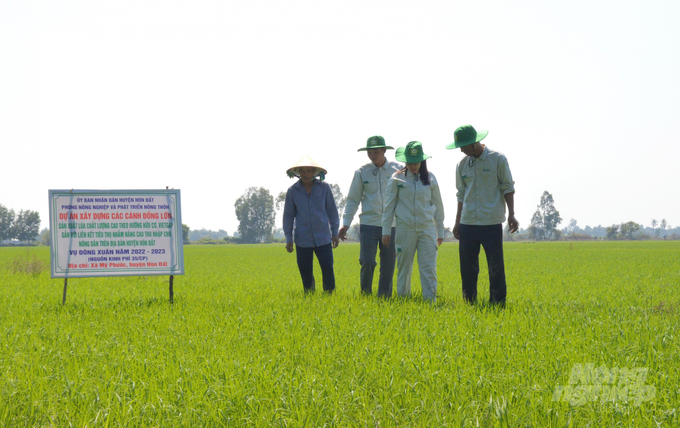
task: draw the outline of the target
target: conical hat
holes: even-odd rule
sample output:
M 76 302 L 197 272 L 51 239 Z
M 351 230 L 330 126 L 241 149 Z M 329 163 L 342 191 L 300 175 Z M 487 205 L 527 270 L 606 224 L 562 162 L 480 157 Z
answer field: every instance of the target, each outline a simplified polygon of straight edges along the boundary
M 327 170 L 322 167 L 314 160 L 308 155 L 306 155 L 292 166 L 286 172 L 289 177 L 299 176 L 298 168 L 303 167 L 312 167 L 317 169 L 317 174 L 316 172 L 315 176 L 320 174 L 318 173 L 323 173 L 324 177 L 327 173 Z

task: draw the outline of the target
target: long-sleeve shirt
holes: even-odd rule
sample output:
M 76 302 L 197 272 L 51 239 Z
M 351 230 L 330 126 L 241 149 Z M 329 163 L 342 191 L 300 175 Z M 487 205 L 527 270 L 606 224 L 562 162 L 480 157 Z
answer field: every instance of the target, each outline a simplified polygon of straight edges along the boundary
M 372 162 L 361 167 L 355 171 L 347 197 L 343 218 L 343 226 L 350 226 L 360 204 L 361 204 L 361 212 L 359 215 L 360 224 L 372 226 L 382 226 L 382 220 L 384 201 L 384 197 L 388 183 L 393 173 L 401 169 L 403 166 L 396 162 L 387 161 L 380 167 L 375 166 Z
M 339 224 L 339 216 L 331 188 L 328 184 L 315 179 L 312 186 L 311 192 L 307 192 L 300 180 L 287 190 L 283 215 L 283 230 L 287 243 L 294 243 L 301 247 L 311 248 L 330 244 L 332 236 L 338 236 Z
M 504 195 L 515 192 L 513 180 L 506 157 L 501 153 L 490 150 L 486 146 L 478 159 L 470 156 L 464 157 L 457 166 L 456 173 L 457 200 L 463 204 L 461 216 L 461 224 L 472 225 L 489 225 L 502 224 L 506 219 L 506 209 Z
M 438 238 L 444 238 L 444 210 L 439 187 L 435 176 L 430 171 L 430 185 L 425 186 L 420 179 L 419 175 L 410 174 L 399 171 L 394 173 L 388 184 L 382 221 L 382 235 L 390 235 L 394 216 L 396 216 L 396 228 L 410 231 L 423 231 L 436 229 Z

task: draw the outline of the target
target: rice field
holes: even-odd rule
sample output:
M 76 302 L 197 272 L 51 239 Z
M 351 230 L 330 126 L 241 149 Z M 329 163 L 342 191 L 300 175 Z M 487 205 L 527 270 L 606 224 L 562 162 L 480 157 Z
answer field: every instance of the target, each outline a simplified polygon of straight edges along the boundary
M 483 259 L 478 306 L 467 306 L 462 300 L 456 243 L 443 243 L 438 255 L 438 300 L 433 306 L 420 300 L 418 275 L 414 273 L 413 298 L 385 300 L 359 295 L 359 244 L 341 244 L 334 254 L 337 288 L 335 294 L 304 295 L 294 256 L 285 252 L 284 244 L 262 245 L 185 246 L 185 275 L 174 279 L 174 304 L 168 302 L 168 277 L 70 278 L 66 305 L 61 306 L 63 280 L 54 280 L 38 266 L 49 261 L 49 248 L 0 248 L 0 427 L 200 426 L 367 427 L 635 427 L 680 426 L 680 242 L 644 242 L 588 242 L 506 243 L 505 248 L 508 300 L 506 309 L 488 308 L 488 276 Z

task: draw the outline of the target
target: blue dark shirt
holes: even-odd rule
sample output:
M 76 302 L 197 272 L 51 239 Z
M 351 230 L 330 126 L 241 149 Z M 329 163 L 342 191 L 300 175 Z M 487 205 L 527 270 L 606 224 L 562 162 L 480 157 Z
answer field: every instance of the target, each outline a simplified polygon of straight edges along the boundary
M 331 243 L 331 236 L 337 236 L 339 228 L 339 216 L 331 188 L 328 184 L 315 179 L 310 193 L 305 190 L 304 186 L 300 180 L 288 189 L 285 202 L 283 216 L 283 229 L 287 243 L 293 242 L 299 246 L 308 248 L 322 246 Z

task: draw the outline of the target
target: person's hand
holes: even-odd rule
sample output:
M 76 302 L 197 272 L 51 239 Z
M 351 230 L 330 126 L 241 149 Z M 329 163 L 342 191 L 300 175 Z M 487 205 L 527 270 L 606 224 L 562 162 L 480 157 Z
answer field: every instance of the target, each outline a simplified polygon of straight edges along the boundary
M 333 236 L 332 239 L 332 248 L 337 248 L 339 244 L 339 240 L 338 236 Z
M 509 231 L 510 233 L 514 233 L 518 232 L 519 224 L 514 215 L 510 215 L 508 218 L 508 225 Z
M 454 226 L 453 230 L 453 234 L 455 238 L 459 240 L 460 238 L 459 228 L 460 224 L 458 221 Z
M 389 248 L 391 240 L 391 236 L 389 235 L 382 235 L 382 241 L 383 245 L 387 248 Z
M 286 248 L 287 252 L 292 253 L 294 248 L 294 243 L 291 242 L 286 244 Z
M 440 246 L 442 244 L 443 240 L 443 238 L 438 238 L 437 241 L 437 246 Z
M 349 227 L 350 226 L 342 226 L 342 228 L 340 228 L 339 233 L 338 235 L 339 239 L 343 240 L 343 241 L 347 239 L 346 232 L 348 231 Z

